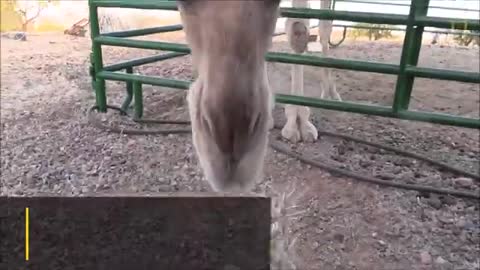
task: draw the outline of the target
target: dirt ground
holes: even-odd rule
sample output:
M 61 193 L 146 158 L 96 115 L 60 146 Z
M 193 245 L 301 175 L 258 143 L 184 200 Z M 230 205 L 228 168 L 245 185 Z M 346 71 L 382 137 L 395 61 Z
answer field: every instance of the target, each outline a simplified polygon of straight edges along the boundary
M 1 157 L 2 179 L 1 195 L 23 196 L 55 193 L 68 196 L 146 192 L 205 192 L 210 189 L 203 179 L 192 148 L 190 135 L 146 136 L 130 136 L 106 133 L 91 126 L 87 121 L 86 112 L 95 102 L 88 73 L 90 42 L 88 38 L 78 38 L 52 34 L 30 37 L 28 42 L 1 39 L 1 120 L 2 124 Z M 257 188 L 270 194 L 284 190 L 292 182 L 297 186 L 296 204 L 306 211 L 292 225 L 291 232 L 300 235 L 295 246 L 299 258 L 297 267 L 302 270 L 333 269 L 479 269 L 480 233 L 479 202 L 475 201 L 381 187 L 331 175 L 326 172 L 303 164 L 292 158 L 271 150 L 268 154 L 264 181 Z M 420 153 L 475 173 L 479 173 L 479 130 L 467 129 L 314 109 L 314 122 L 321 129 L 338 132 Z M 477 182 L 444 172 L 427 164 L 362 145 L 329 137 L 321 137 L 317 143 L 292 145 L 296 150 L 331 165 L 387 180 L 460 189 L 478 193 L 480 188 Z M 413 90 L 412 107 L 419 110 L 443 112 L 473 117 L 479 117 L 479 85 L 417 79 Z M 336 70 L 337 89 L 345 100 L 387 105 L 392 103 L 395 81 L 395 76 Z M 420 66 L 479 71 L 479 48 L 423 45 Z M 330 52 L 336 57 L 395 63 L 399 62 L 401 46 L 398 42 L 348 41 Z M 187 119 L 184 95 L 175 90 L 144 86 L 145 117 Z M 138 68 L 138 73 L 181 79 L 192 79 L 190 57 L 184 57 Z M 269 72 L 275 92 L 289 92 L 289 65 L 269 63 Z M 107 47 L 104 51 L 106 63 L 147 55 L 155 52 Z M 319 96 L 318 68 L 306 67 L 306 96 Z M 108 103 L 121 105 L 125 91 L 124 83 L 108 82 Z M 138 127 L 112 111 L 102 116 L 107 123 Z M 288 51 L 285 41 L 281 37 L 275 39 L 273 51 Z M 284 122 L 281 108 L 277 112 L 278 122 Z M 279 138 L 279 131 L 273 131 L 272 138 Z

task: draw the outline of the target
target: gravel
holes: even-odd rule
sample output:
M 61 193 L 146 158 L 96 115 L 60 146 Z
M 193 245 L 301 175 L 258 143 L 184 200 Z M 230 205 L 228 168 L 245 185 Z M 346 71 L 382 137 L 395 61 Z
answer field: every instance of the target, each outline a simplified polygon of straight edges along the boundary
M 89 39 L 45 35 L 29 37 L 29 42 L 2 40 L 1 145 L 1 166 L 2 170 L 0 195 L 24 196 L 41 195 L 85 196 L 100 194 L 115 195 L 140 192 L 205 192 L 210 190 L 203 178 L 192 147 L 190 135 L 148 136 L 130 136 L 106 133 L 91 126 L 86 120 L 86 112 L 94 103 L 88 72 Z M 302 254 L 298 269 L 423 269 L 422 261 L 456 269 L 476 269 L 480 264 L 478 260 L 480 231 L 479 202 L 450 197 L 380 187 L 333 176 L 326 172 L 304 165 L 292 158 L 269 150 L 266 160 L 265 179 L 256 189 L 273 196 L 294 182 L 302 194 L 289 203 L 304 211 L 291 225 L 290 232 L 299 236 L 294 247 L 296 254 Z M 314 122 L 318 127 L 416 152 L 478 174 L 479 154 L 478 130 L 466 129 L 321 110 L 312 110 Z M 438 169 L 423 163 L 370 147 L 323 136 L 316 144 L 289 145 L 299 151 L 334 166 L 341 166 L 364 175 L 381 175 L 387 180 L 480 192 L 479 183 Z M 433 107 L 444 108 L 444 112 L 478 117 L 478 86 L 418 79 L 415 84 L 412 108 L 433 111 Z M 339 91 L 345 100 L 373 102 L 384 105 L 390 105 L 395 78 L 382 75 L 336 70 Z M 145 117 L 187 119 L 184 93 L 144 86 Z M 453 47 L 428 47 L 420 59 L 421 65 L 464 69 L 478 68 L 478 50 L 459 50 Z M 401 44 L 372 42 L 347 43 L 331 51 L 335 57 L 377 61 L 380 54 L 386 62 L 398 62 Z M 139 73 L 181 79 L 192 79 L 190 58 L 185 57 L 139 68 Z M 273 88 L 284 92 L 290 86 L 288 65 L 268 64 Z M 146 51 L 108 48 L 104 51 L 107 62 L 149 55 Z M 155 129 L 155 126 L 140 126 L 113 112 L 98 116 L 108 124 L 131 128 Z M 108 102 L 120 105 L 124 96 L 125 84 L 108 81 Z M 319 85 L 318 67 L 305 69 L 306 95 L 310 95 Z M 277 41 L 274 50 L 287 51 L 286 42 Z M 284 121 L 282 109 L 278 108 L 275 113 L 278 121 Z M 271 138 L 279 138 L 279 131 L 274 131 Z M 452 99 L 462 107 L 452 106 Z

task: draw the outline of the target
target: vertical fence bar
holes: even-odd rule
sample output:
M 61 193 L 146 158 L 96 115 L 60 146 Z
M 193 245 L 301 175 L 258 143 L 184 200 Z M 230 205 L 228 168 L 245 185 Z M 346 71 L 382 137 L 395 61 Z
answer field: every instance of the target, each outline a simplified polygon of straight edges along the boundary
M 127 111 L 132 101 L 133 95 L 133 84 L 131 81 L 127 81 L 126 84 L 126 88 L 127 96 L 122 104 L 121 108 L 122 108 L 123 111 Z M 129 74 L 133 74 L 133 67 L 130 67 L 126 68 L 126 73 Z
M 100 34 L 98 15 L 98 7 L 93 4 L 91 0 L 89 0 L 90 29 L 92 42 L 92 48 L 93 62 L 95 75 L 103 69 L 103 60 L 101 46 L 98 42 L 95 42 L 95 38 L 99 36 Z M 96 95 L 96 101 L 98 108 L 99 112 L 107 112 L 107 105 L 105 84 L 105 80 L 100 78 L 94 78 L 94 83 Z
M 92 90 L 96 95 L 96 75 L 94 65 L 94 61 L 93 52 L 90 52 L 89 58 L 90 58 L 89 74 L 91 78 L 91 82 Z
M 143 114 L 143 101 L 142 84 L 139 82 L 135 81 L 134 83 L 133 81 L 133 87 L 134 105 L 134 115 L 135 119 L 139 119 L 142 118 Z
M 411 0 L 411 4 L 410 9 L 401 57 L 399 74 L 397 78 L 394 101 L 393 104 L 393 109 L 396 113 L 401 110 L 407 110 L 409 106 L 414 80 L 414 76 L 406 73 L 406 67 L 410 65 L 417 66 L 421 47 L 424 28 L 423 26 L 415 26 L 415 17 L 427 15 L 428 10 L 429 0 Z

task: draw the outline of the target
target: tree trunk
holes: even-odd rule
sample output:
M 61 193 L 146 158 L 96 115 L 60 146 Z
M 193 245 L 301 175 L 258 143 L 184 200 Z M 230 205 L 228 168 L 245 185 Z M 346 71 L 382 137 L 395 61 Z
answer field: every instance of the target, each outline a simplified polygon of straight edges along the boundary
M 21 41 L 25 41 L 27 40 L 27 36 L 26 38 L 27 33 L 28 23 L 22 23 L 22 37 L 20 39 Z

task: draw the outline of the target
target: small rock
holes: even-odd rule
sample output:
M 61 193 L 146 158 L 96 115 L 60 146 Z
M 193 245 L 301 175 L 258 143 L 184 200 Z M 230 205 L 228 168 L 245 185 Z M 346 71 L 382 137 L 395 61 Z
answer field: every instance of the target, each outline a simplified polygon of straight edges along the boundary
M 363 159 L 359 161 L 359 165 L 363 168 L 366 168 L 372 165 L 372 162 L 367 160 L 363 160 Z
M 338 146 L 337 149 L 337 153 L 340 155 L 344 155 L 346 151 L 345 147 L 346 146 L 342 144 Z
M 432 262 L 432 258 L 429 252 L 427 251 L 422 251 L 420 254 L 420 260 L 422 264 L 431 264 Z
M 424 191 L 419 191 L 417 197 L 422 198 L 422 197 L 425 198 L 430 198 L 431 196 L 432 195 L 428 192 Z
M 456 227 L 461 229 L 465 228 L 466 224 L 467 224 L 466 220 L 462 218 L 463 219 L 459 219 L 455 224 Z
M 454 180 L 454 184 L 456 187 L 465 188 L 470 188 L 473 184 L 473 179 L 465 177 L 461 177 Z
M 172 191 L 172 186 L 168 185 L 160 185 L 156 186 L 156 191 L 159 192 L 168 192 Z
M 413 161 L 405 158 L 401 158 L 403 159 L 396 160 L 395 159 L 394 164 L 398 166 L 410 167 L 415 164 L 414 163 Z
M 448 270 L 453 269 L 453 265 L 451 263 L 439 256 L 435 259 L 434 263 L 437 269 L 442 270 Z
M 443 180 L 441 176 L 439 175 L 428 175 L 427 177 L 423 178 L 422 182 L 424 183 L 433 184 L 437 183 Z
M 345 237 L 344 236 L 343 234 L 339 233 L 335 233 L 333 237 L 335 240 L 341 243 L 343 242 Z
M 395 166 L 392 170 L 393 173 L 396 174 L 400 174 L 402 171 L 403 167 Z
M 393 173 L 384 172 L 380 172 L 378 175 L 379 178 L 383 180 L 391 180 L 395 178 L 395 175 L 391 174 Z
M 410 178 L 402 179 L 401 177 L 402 181 L 403 181 L 408 184 L 416 184 L 416 180 L 415 182 L 414 178 Z
M 333 156 L 332 155 L 332 159 L 339 162 L 343 163 L 346 162 L 347 159 L 345 157 L 337 155 Z
M 439 216 L 438 219 L 441 223 L 446 224 L 452 224 L 454 223 L 454 219 L 450 217 L 446 216 Z
M 422 170 L 416 170 L 414 173 L 414 177 L 417 178 L 424 177 L 428 176 L 428 174 Z
M 468 157 L 472 158 L 476 158 L 477 156 L 477 154 L 473 152 L 469 152 L 468 154 L 467 152 Z
M 136 141 L 134 140 L 129 140 L 128 139 L 127 146 L 131 146 L 135 145 Z
M 81 189 L 81 193 L 85 193 L 84 194 L 89 192 L 90 190 L 88 186 L 83 186 Z
M 381 246 L 385 246 L 386 244 L 386 242 L 382 240 L 378 240 L 378 242 Z
M 432 207 L 436 209 L 440 209 L 442 207 L 442 203 L 440 199 L 436 196 L 431 196 L 427 201 L 428 204 Z
M 448 205 L 455 205 L 457 203 L 457 199 L 456 201 L 455 197 L 451 196 L 441 196 L 440 199 L 441 200 L 443 204 Z
M 406 171 L 404 172 L 399 175 L 399 179 L 401 179 L 408 182 L 412 183 L 413 182 L 414 184 L 415 180 L 414 182 L 415 177 L 413 172 L 411 171 Z
M 474 205 L 475 206 L 470 206 L 466 208 L 466 211 L 471 212 L 477 211 L 476 210 L 476 206 Z

